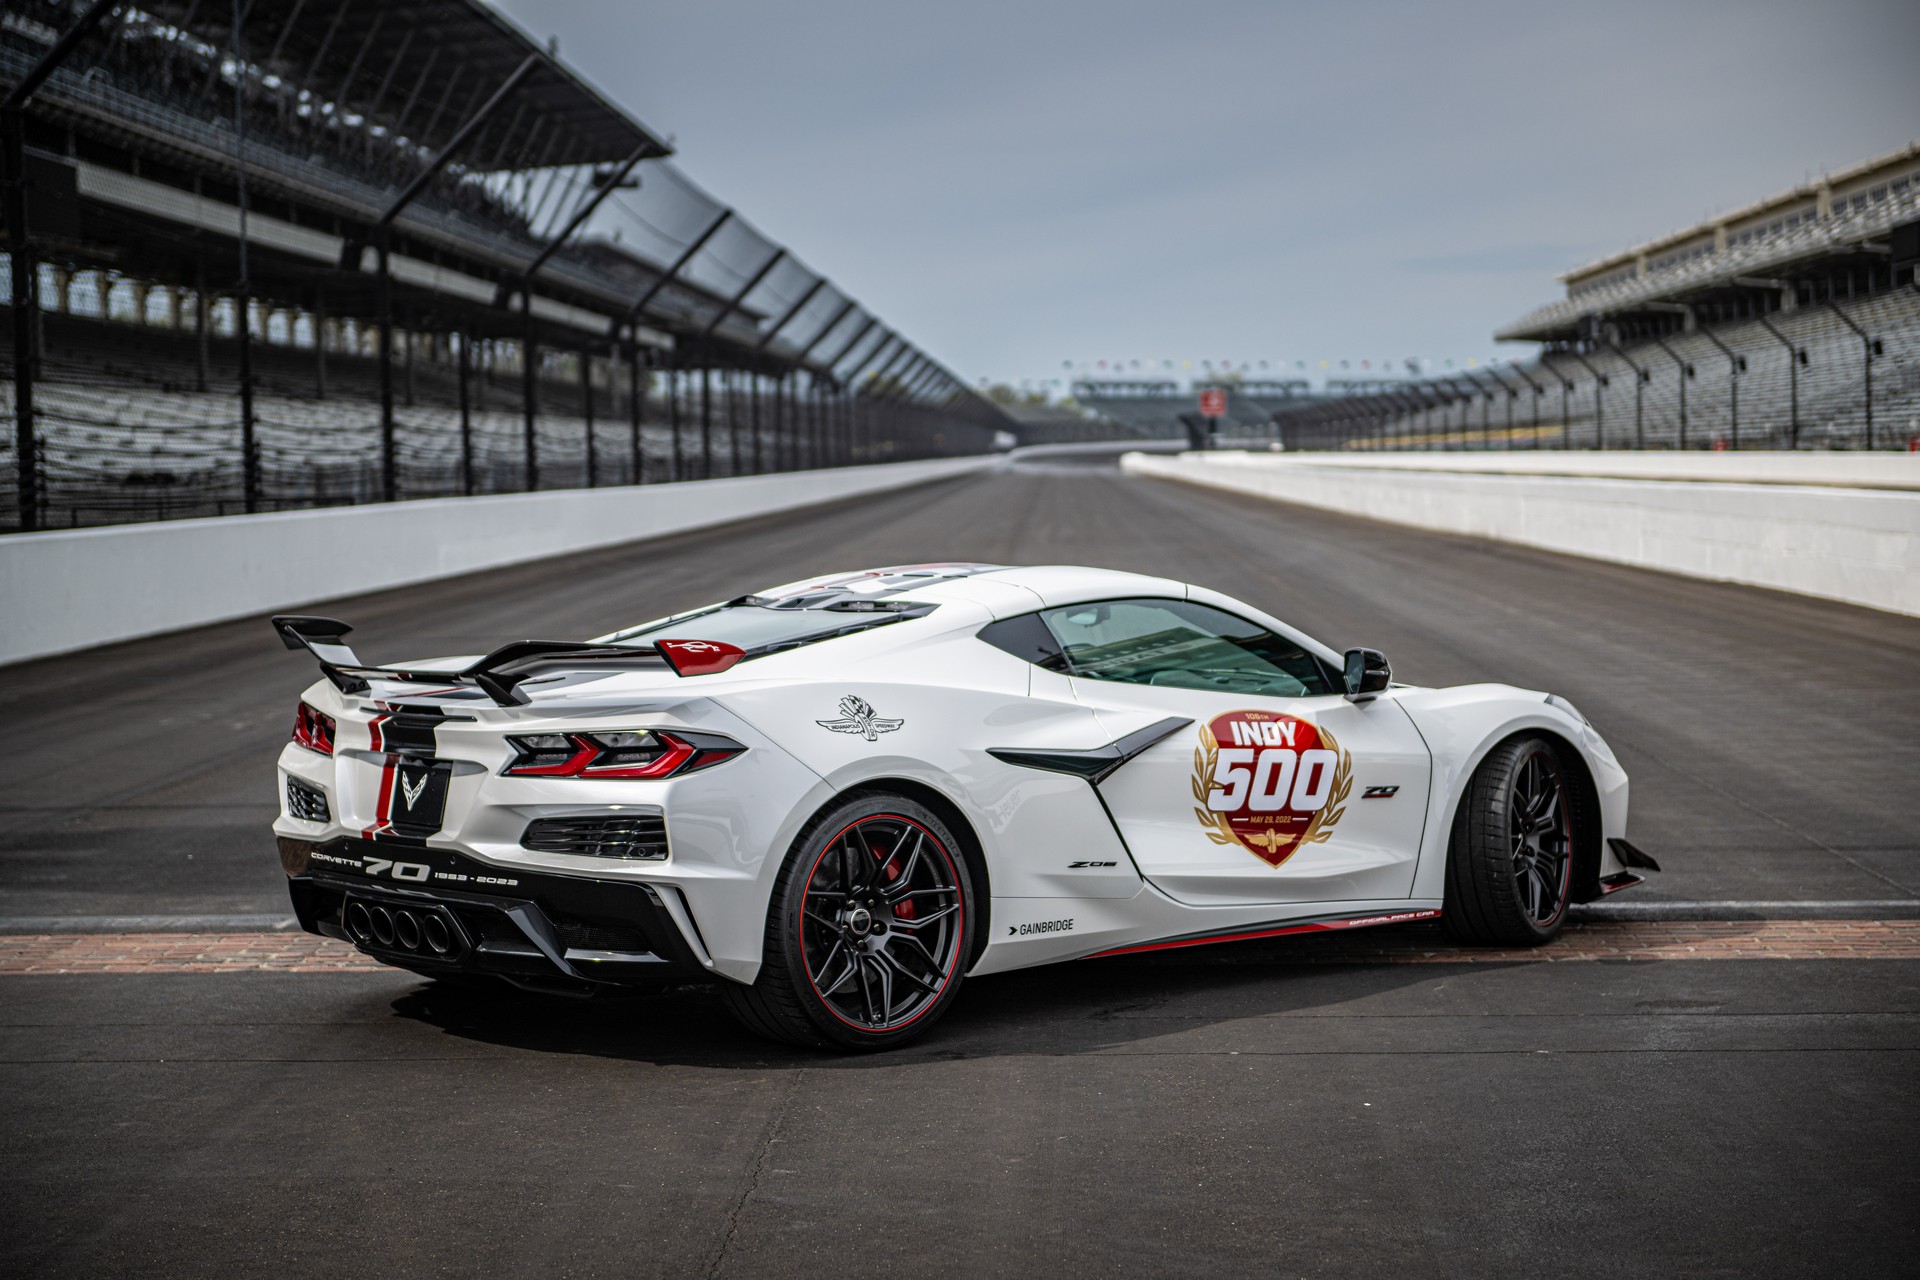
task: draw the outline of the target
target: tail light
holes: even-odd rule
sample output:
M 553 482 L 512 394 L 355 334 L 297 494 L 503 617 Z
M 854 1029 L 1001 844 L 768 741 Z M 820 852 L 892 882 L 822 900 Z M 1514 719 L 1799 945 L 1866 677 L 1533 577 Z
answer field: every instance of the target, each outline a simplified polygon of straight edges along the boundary
M 722 762 L 747 750 L 742 744 L 715 734 L 636 730 L 555 733 L 508 737 L 516 753 L 503 772 L 510 776 L 559 777 L 612 780 L 659 779 L 693 772 Z
M 298 704 L 295 726 L 292 733 L 292 740 L 300 745 L 325 755 L 332 755 L 334 751 L 336 721 L 331 717 L 318 711 L 303 701 Z

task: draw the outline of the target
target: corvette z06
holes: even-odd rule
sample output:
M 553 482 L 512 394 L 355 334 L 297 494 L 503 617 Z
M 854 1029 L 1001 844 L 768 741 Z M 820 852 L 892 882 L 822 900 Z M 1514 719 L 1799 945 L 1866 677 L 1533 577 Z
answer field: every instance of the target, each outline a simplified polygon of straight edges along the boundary
M 585 994 L 669 978 L 710 978 L 750 1028 L 792 1043 L 859 1050 L 892 1047 L 925 1032 L 954 1001 L 965 978 L 1062 960 L 1435 918 L 1460 939 L 1511 946 L 1548 942 L 1570 906 L 1638 883 L 1654 862 L 1625 839 L 1628 780 L 1600 733 L 1563 697 L 1496 684 L 1427 689 L 1394 683 L 1385 657 L 1370 648 L 1337 652 L 1240 600 L 1175 581 L 1101 569 L 937 564 L 822 576 L 583 641 L 515 641 L 488 653 L 371 667 L 346 644 L 347 624 L 309 615 L 273 619 L 287 647 L 311 651 L 324 676 L 303 693 L 279 766 L 278 848 L 300 924 L 423 976 L 487 976 L 535 990 Z

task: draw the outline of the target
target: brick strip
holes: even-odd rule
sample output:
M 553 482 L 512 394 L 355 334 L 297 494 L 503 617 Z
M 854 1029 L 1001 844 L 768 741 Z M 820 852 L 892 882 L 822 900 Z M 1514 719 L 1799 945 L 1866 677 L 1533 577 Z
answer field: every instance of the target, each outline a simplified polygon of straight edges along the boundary
M 1869 920 L 1645 921 L 1568 924 L 1554 943 L 1538 948 L 1467 947 L 1452 942 L 1437 925 L 1374 929 L 1276 940 L 1270 959 L 1300 963 L 1479 963 L 1765 959 L 1818 960 L 1849 959 L 1920 959 L 1920 919 Z M 1294 943 L 1283 954 L 1279 942 Z
M 1164 952 L 1148 958 L 1149 963 L 1218 962 L 1285 964 L 1565 962 L 1575 961 L 1920 959 L 1920 920 L 1804 920 L 1800 921 L 1638 922 L 1569 925 L 1554 943 L 1542 948 L 1477 948 L 1454 945 L 1436 926 L 1394 927 Z M 0 974 L 315 972 L 367 972 L 385 967 L 345 943 L 304 934 L 229 932 L 209 933 L 44 934 L 0 937 Z
M 41 934 L 0 937 L 0 974 L 161 973 L 210 973 L 264 971 L 299 972 L 351 972 L 377 970 L 386 967 L 345 943 L 304 933 L 249 932 L 216 933 Z

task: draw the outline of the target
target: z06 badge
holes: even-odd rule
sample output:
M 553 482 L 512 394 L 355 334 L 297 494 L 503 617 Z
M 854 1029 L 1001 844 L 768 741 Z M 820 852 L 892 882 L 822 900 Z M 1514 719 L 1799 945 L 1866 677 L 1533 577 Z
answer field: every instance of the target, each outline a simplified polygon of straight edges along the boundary
M 1304 845 L 1329 840 L 1352 790 L 1352 759 L 1330 732 L 1297 717 L 1257 710 L 1237 710 L 1221 714 L 1199 728 L 1191 783 L 1196 815 L 1214 844 L 1238 844 L 1276 870 Z

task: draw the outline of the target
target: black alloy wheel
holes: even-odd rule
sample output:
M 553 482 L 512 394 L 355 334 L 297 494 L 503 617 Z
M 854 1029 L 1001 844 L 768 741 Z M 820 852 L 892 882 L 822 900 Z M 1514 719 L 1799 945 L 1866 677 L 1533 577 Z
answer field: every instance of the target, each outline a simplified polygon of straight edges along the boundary
M 855 820 L 830 839 L 816 859 L 802 895 L 801 947 L 811 988 L 833 1014 L 861 1032 L 888 1031 L 911 1024 L 935 1004 L 958 964 L 964 918 L 954 858 L 926 827 L 901 814 L 882 813 Z
M 752 987 L 728 986 L 727 996 L 736 1013 L 755 1031 L 793 1043 L 868 1049 L 892 1047 L 920 1034 L 945 1010 L 959 987 L 973 925 L 971 888 L 957 842 L 938 816 L 906 797 L 871 792 L 848 798 L 813 820 L 797 841 L 776 885 L 760 975 Z
M 1495 746 L 1473 774 L 1455 822 L 1448 858 L 1443 923 L 1451 935 L 1468 942 L 1496 945 L 1537 945 L 1553 939 L 1564 922 L 1572 887 L 1575 840 L 1575 799 L 1565 767 L 1553 744 L 1543 738 L 1526 735 Z
M 1552 928 L 1566 909 L 1571 877 L 1572 855 L 1571 805 L 1558 763 L 1549 750 L 1527 754 L 1514 775 L 1508 809 L 1513 871 L 1517 893 L 1530 921 L 1540 928 Z

